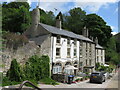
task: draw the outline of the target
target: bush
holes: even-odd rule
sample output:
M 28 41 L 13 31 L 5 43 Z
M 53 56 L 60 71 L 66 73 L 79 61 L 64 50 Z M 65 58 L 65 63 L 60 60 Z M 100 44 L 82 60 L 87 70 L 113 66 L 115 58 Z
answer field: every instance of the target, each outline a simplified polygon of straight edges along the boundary
M 38 82 L 36 81 L 31 79 L 30 81 L 29 79 L 30 82 L 37 86 Z M 25 86 L 33 87 L 34 89 L 34 87 L 27 83 L 26 82 Z
M 13 59 L 11 63 L 10 69 L 9 69 L 7 73 L 7 77 L 8 77 L 10 81 L 15 81 L 19 82 L 22 81 L 22 77 L 23 79 L 22 75 L 19 64 L 17 63 L 16 59 Z
M 55 82 L 57 81 L 55 81 L 50 78 L 45 78 L 43 79 L 42 79 L 39 81 L 45 84 L 56 85 L 57 85 L 59 84 Z
M 78 78 L 74 81 L 80 81 L 81 79 L 82 78 Z
M 26 79 L 30 80 L 29 79 L 33 78 L 33 79 L 38 81 L 44 78 L 48 78 L 50 75 L 50 70 L 49 61 L 49 57 L 47 56 L 38 57 L 36 54 L 34 57 L 33 55 L 30 59 L 29 57 L 28 63 L 27 61 L 24 69 L 24 70 L 26 78 Z
M 3 86 L 16 85 L 21 83 L 22 82 L 10 81 L 8 77 L 3 77 L 2 86 Z

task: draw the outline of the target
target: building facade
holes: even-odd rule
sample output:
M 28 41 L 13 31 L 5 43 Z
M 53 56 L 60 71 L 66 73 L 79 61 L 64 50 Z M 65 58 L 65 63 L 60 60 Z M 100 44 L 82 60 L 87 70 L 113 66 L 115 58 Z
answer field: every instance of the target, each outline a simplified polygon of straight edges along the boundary
M 98 44 L 98 40 L 96 36 L 95 44 L 96 42 L 96 63 L 100 63 L 100 65 L 104 65 L 105 63 L 105 49 L 101 46 Z
M 70 71 L 66 69 L 71 68 L 74 70 L 72 71 L 76 76 L 77 72 L 90 72 L 94 71 L 96 59 L 96 47 L 98 51 L 98 49 L 96 46 L 96 45 L 92 40 L 88 38 L 88 30 L 85 28 L 84 27 L 83 34 L 84 35 L 78 35 L 72 32 L 67 31 L 62 29 L 61 26 L 61 19 L 60 15 L 59 17 L 56 21 L 56 27 L 55 27 L 41 23 L 39 23 L 39 20 L 34 17 L 39 17 L 39 9 L 37 8 L 33 10 L 33 12 L 32 17 L 34 21 L 31 26 L 24 34 L 28 37 L 30 41 L 34 41 L 41 49 L 41 54 L 46 55 L 48 55 L 50 58 L 50 65 L 51 73 L 55 74 L 58 73 L 62 73 L 64 72 L 69 73 Z

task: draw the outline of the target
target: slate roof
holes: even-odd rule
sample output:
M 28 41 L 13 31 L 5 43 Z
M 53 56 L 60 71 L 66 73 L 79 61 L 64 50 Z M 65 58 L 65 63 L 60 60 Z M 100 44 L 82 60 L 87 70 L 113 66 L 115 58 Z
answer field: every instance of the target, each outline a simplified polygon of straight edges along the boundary
M 39 23 L 41 26 L 45 28 L 48 32 L 59 35 L 68 36 L 69 37 L 78 39 L 87 41 L 92 42 L 94 42 L 88 38 L 84 37 L 84 36 L 73 33 L 74 32 L 67 31 L 63 29 L 60 30 L 59 28 L 48 25 L 41 23 Z
M 29 39 L 32 41 L 36 41 L 36 43 L 37 45 L 41 45 L 47 37 L 49 35 L 45 35 L 41 36 Z
M 103 47 L 98 44 L 97 43 L 96 48 L 103 49 L 105 49 Z

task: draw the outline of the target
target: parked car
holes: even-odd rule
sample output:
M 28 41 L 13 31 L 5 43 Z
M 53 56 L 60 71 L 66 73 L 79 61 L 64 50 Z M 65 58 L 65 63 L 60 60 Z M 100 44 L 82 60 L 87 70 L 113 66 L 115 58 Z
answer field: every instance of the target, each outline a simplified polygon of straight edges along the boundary
M 105 72 L 93 72 L 92 74 L 91 72 L 90 79 L 90 83 L 95 82 L 102 84 L 104 81 L 105 83 L 105 74 L 104 76 Z

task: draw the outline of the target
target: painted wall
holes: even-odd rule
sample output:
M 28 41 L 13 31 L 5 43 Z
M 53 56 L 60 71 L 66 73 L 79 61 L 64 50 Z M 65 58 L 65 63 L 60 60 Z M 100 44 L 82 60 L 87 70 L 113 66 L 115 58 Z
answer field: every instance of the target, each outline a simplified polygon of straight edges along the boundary
M 96 48 L 96 63 L 99 62 L 101 64 L 105 64 L 105 50 Z
M 52 36 L 51 38 L 53 43 L 53 46 L 50 48 L 53 48 L 52 52 L 53 56 L 52 55 L 53 61 L 54 62 L 60 62 L 58 61 L 64 62 L 71 61 L 69 62 L 74 62 L 76 60 L 80 61 L 79 60 L 79 42 L 77 39 L 77 45 L 75 46 L 73 45 L 75 44 L 71 43 L 75 41 L 71 39 L 70 41 L 70 45 L 67 45 L 67 39 L 69 39 L 65 37 L 61 37 L 61 39 L 60 44 L 57 44 L 56 41 L 56 39 L 57 41 L 56 36 Z M 60 57 L 57 57 L 56 54 L 56 48 L 61 48 L 60 55 Z M 70 57 L 67 56 L 67 50 L 68 46 L 70 49 Z M 76 48 L 77 52 L 77 54 L 75 58 L 74 56 L 74 48 Z

